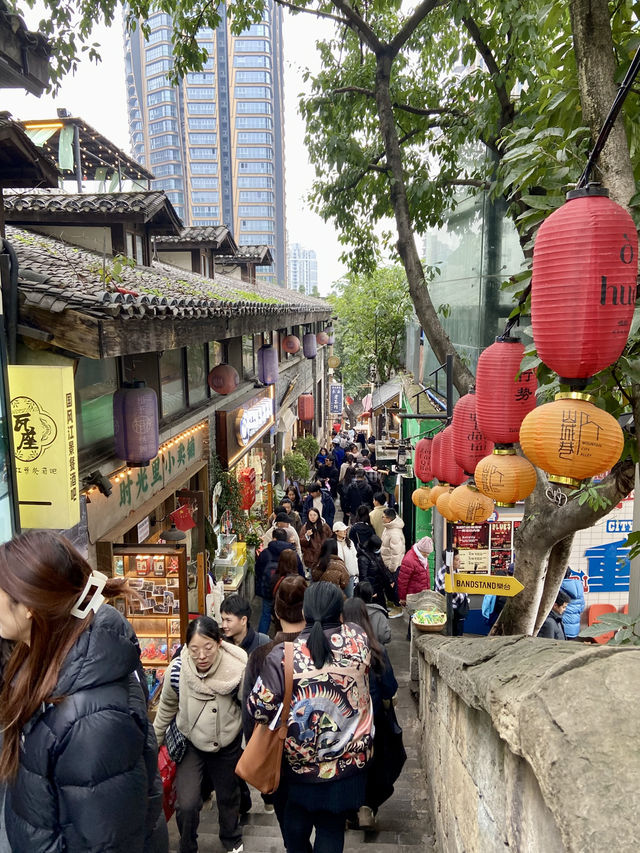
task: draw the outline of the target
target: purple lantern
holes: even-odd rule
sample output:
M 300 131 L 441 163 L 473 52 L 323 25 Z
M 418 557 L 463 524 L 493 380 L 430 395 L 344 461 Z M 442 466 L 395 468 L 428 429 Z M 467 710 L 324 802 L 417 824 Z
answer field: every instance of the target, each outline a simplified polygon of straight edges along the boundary
M 312 333 L 308 333 L 303 336 L 303 350 L 304 356 L 308 359 L 312 359 L 316 357 L 317 353 L 317 343 L 316 336 Z
M 279 377 L 278 356 L 277 350 L 270 344 L 259 347 L 258 354 L 258 375 L 259 381 L 265 385 L 272 385 L 276 383 Z
M 145 467 L 157 456 L 159 445 L 158 411 L 157 396 L 153 389 L 145 387 L 144 381 L 135 381 L 131 383 L 126 383 L 113 394 L 113 406 L 115 447 L 116 456 L 124 460 L 131 467 Z

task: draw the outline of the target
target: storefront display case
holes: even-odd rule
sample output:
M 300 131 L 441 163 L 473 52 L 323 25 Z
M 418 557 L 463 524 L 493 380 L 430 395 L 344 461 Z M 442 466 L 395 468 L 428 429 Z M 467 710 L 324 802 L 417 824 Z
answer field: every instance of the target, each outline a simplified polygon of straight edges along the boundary
M 214 559 L 216 581 L 222 581 L 225 594 L 240 591 L 244 580 L 246 569 L 246 543 L 237 541 L 236 533 L 229 533 L 219 532 L 218 537 L 218 548 Z
M 112 545 L 112 573 L 114 577 L 126 577 L 130 587 L 137 593 L 136 597 L 116 599 L 116 605 L 131 624 L 139 640 L 142 662 L 147 678 L 151 708 L 158 699 L 165 671 L 175 652 L 184 641 L 188 622 L 186 552 L 182 545 L 157 545 L 140 546 Z

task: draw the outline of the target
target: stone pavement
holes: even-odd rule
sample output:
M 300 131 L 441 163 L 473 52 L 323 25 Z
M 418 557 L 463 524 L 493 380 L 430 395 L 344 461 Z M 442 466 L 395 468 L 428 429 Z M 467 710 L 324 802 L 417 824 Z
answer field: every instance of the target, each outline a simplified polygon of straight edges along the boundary
M 420 733 L 415 701 L 409 691 L 409 644 L 406 638 L 407 625 L 403 618 L 391 619 L 392 641 L 387 647 L 399 686 L 397 715 L 404 734 L 404 742 L 408 757 L 391 799 L 381 806 L 378 815 L 378 832 L 366 833 L 348 829 L 345 840 L 345 852 L 366 849 L 372 853 L 436 853 L 435 841 L 427 806 L 424 776 L 419 764 L 419 740 Z M 253 790 L 253 808 L 245 820 L 243 832 L 244 853 L 285 853 L 277 821 L 274 815 L 265 814 L 260 796 Z M 202 811 L 199 835 L 199 853 L 222 853 L 223 848 L 218 838 L 217 811 L 215 805 L 210 809 L 207 803 Z M 174 818 L 169 824 L 171 851 L 177 850 L 179 838 Z

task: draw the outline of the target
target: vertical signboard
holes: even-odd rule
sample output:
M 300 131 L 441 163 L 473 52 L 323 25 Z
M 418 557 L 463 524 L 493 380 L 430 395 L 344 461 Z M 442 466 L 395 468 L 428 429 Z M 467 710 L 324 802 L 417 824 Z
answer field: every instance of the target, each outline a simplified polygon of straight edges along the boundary
M 341 415 L 343 411 L 343 384 L 333 383 L 329 385 L 329 408 L 330 414 Z
M 32 528 L 69 529 L 79 522 L 80 510 L 73 368 L 69 366 L 61 367 L 29 365 L 10 365 L 8 369 L 11 413 L 20 519 L 22 529 Z

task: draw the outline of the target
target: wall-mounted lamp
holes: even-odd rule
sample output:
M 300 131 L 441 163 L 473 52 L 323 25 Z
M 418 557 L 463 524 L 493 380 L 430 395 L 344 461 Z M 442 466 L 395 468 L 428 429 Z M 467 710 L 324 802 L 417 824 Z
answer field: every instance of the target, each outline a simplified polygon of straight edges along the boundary
M 89 475 L 89 477 L 85 478 L 82 485 L 86 488 L 93 486 L 97 487 L 100 492 L 107 498 L 112 494 L 112 485 L 108 478 L 103 475 L 98 469 Z

